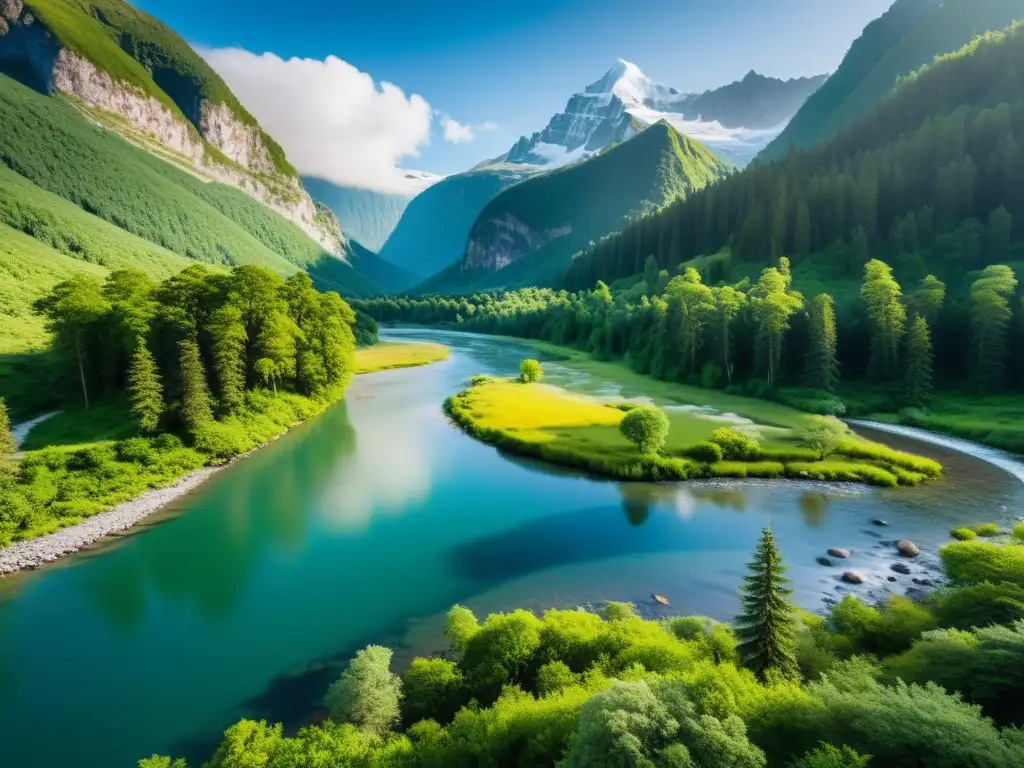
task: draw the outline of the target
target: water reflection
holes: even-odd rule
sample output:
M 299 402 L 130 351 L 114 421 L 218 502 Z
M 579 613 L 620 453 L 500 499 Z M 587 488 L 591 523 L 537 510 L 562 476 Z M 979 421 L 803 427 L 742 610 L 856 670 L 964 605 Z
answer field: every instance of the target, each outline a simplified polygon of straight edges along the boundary
M 204 620 L 215 622 L 227 615 L 247 588 L 254 567 L 266 551 L 295 552 L 303 548 L 314 505 L 308 501 L 310 490 L 325 487 L 339 466 L 344 466 L 356 452 L 356 432 L 349 418 L 346 403 L 342 402 L 320 419 L 303 426 L 214 479 L 201 494 L 181 501 L 179 505 L 189 507 L 190 513 L 162 526 L 158 536 L 152 527 L 132 537 L 134 546 L 102 551 L 102 556 L 90 557 L 77 582 L 87 599 L 118 631 L 129 631 L 141 625 L 152 600 L 187 604 Z
M 824 523 L 826 514 L 830 501 L 829 497 L 823 493 L 811 491 L 806 491 L 800 495 L 798 503 L 806 524 L 808 527 L 815 528 L 819 527 Z

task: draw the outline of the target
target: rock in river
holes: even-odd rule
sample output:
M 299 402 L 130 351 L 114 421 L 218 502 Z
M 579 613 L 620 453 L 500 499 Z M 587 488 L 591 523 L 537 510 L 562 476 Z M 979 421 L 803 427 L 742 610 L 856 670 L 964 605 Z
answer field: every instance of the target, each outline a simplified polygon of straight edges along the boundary
M 850 554 L 850 551 L 846 549 L 834 548 L 829 548 L 826 552 L 830 555 L 837 558 L 844 559 L 849 558 Z
M 908 575 L 911 573 L 911 569 L 906 564 L 897 562 L 891 565 L 891 570 L 904 575 Z
M 817 557 L 816 562 L 820 565 L 830 567 L 833 565 L 832 561 L 825 557 Z
M 889 524 L 886 520 L 879 519 L 872 520 L 872 524 L 876 526 L 883 527 L 889 526 Z
M 852 571 L 843 572 L 842 579 L 845 583 L 857 585 L 863 584 L 864 580 L 862 574 Z
M 920 550 L 912 541 L 906 540 L 901 540 L 897 542 L 896 547 L 900 554 L 905 557 L 916 557 L 920 554 Z

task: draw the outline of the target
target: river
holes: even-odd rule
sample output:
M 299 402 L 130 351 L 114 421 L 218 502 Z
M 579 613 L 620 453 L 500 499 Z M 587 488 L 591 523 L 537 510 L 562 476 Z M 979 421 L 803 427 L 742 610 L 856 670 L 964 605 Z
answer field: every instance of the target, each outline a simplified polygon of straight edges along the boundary
M 457 601 L 482 614 L 496 610 L 597 604 L 606 600 L 634 600 L 649 614 L 700 613 L 728 621 L 738 610 L 737 588 L 762 524 L 770 522 L 790 566 L 798 603 L 815 611 L 842 594 L 840 567 L 824 568 L 814 561 L 830 546 L 854 550 L 847 564 L 869 579 L 859 592 L 876 596 L 915 587 L 912 578 L 935 579 L 936 552 L 956 524 L 1011 521 L 1024 507 L 1024 483 L 1001 468 L 940 447 L 911 444 L 947 464 L 946 479 L 921 488 L 888 490 L 780 482 L 625 486 L 564 473 L 504 456 L 450 426 L 440 404 L 476 373 L 511 374 L 529 351 L 506 340 L 428 330 L 404 330 L 389 336 L 443 341 L 454 351 L 446 363 L 358 377 L 343 403 L 215 477 L 199 490 L 127 534 L 47 568 L 0 579 L 0 753 L 4 768 L 128 768 L 152 752 L 187 756 L 194 768 L 209 754 L 223 728 L 244 716 L 301 725 L 319 707 L 318 699 L 354 650 L 372 642 L 392 646 L 399 660 L 443 647 L 443 613 Z M 910 575 L 889 583 L 894 538 L 912 538 L 923 550 Z M 548 380 L 585 389 L 609 390 L 554 361 L 545 365 Z M 672 606 L 660 609 L 649 599 L 653 591 L 669 596 Z M 873 518 L 885 518 L 890 527 L 874 527 Z

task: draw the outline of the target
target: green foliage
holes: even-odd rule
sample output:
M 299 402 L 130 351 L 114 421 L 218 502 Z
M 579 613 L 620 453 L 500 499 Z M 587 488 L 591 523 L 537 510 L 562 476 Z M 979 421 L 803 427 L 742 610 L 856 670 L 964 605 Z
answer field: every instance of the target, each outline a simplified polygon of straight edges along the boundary
M 156 431 L 164 407 L 163 390 L 155 362 L 144 342 L 140 340 L 128 372 L 129 389 L 132 415 L 136 417 L 143 432 L 152 433 Z
M 986 582 L 997 584 L 1004 582 L 1024 588 L 1024 546 L 1017 544 L 1002 544 L 978 541 L 953 542 L 941 549 L 940 554 L 946 573 L 950 580 L 956 584 L 980 584 Z
M 951 531 L 951 536 L 960 541 L 969 541 L 977 538 L 977 534 L 971 529 L 967 527 L 961 527 Z
M 873 259 L 866 264 L 864 280 L 861 290 L 861 296 L 872 327 L 872 364 L 879 376 L 890 377 L 899 369 L 899 349 L 905 329 L 906 313 L 900 286 L 893 277 L 891 269 L 887 264 Z
M 830 393 L 834 391 L 839 381 L 839 367 L 837 355 L 837 334 L 834 298 L 827 294 L 820 294 L 811 301 L 807 311 L 811 337 L 811 344 L 807 359 L 807 377 L 810 385 Z
M 827 743 L 822 744 L 795 762 L 791 764 L 791 768 L 868 768 L 871 757 L 867 755 L 860 755 L 854 750 L 846 746 L 839 749 Z
M 182 385 L 181 417 L 186 427 L 194 436 L 198 435 L 203 427 L 213 420 L 211 399 L 198 345 L 195 341 L 185 339 L 179 342 L 180 364 L 179 373 Z
M 945 588 L 934 593 L 929 597 L 927 608 L 936 619 L 939 627 L 968 630 L 974 627 L 983 627 L 995 624 L 1011 624 L 1024 618 L 1024 587 L 1007 584 L 995 584 L 984 582 L 965 586 Z
M 479 624 L 474 614 L 468 609 L 462 606 L 456 605 L 448 613 L 446 623 L 445 634 L 448 639 L 452 651 L 460 656 L 465 653 L 470 641 L 479 630 Z
M 759 448 L 757 442 L 747 435 L 731 428 L 725 427 L 715 429 L 709 440 L 721 448 L 725 458 L 729 460 L 749 460 L 757 458 L 759 454 Z
M 762 679 L 773 672 L 787 678 L 797 673 L 795 651 L 795 624 L 792 605 L 788 601 L 793 591 L 785 586 L 790 581 L 784 575 L 786 570 L 770 529 L 765 527 L 752 561 L 748 566 L 749 574 L 745 576 L 742 598 L 743 611 L 737 619 L 736 634 L 739 641 L 737 652 L 743 664 Z
M 540 381 L 543 377 L 543 371 L 539 361 L 532 359 L 526 359 L 521 362 L 520 369 L 520 381 L 524 383 L 534 383 Z
M 547 696 L 559 693 L 579 683 L 579 677 L 571 671 L 568 665 L 561 661 L 554 661 L 543 665 L 538 669 L 536 687 L 539 696 Z
M 643 406 L 633 409 L 624 415 L 619 425 L 621 434 L 636 445 L 641 453 L 657 453 L 662 449 L 668 436 L 669 428 L 669 421 L 661 409 L 649 406 Z
M 1024 544 L 1024 523 L 1018 523 L 1013 527 L 1011 535 L 1014 541 Z
M 182 759 L 172 759 L 168 757 L 163 757 L 154 755 L 149 758 L 144 758 L 138 762 L 138 768 L 187 768 L 186 762 Z
M 1010 302 L 1016 295 L 1017 282 L 1012 269 L 1004 265 L 987 266 L 981 276 L 970 288 L 970 313 L 972 333 L 972 357 L 974 382 L 979 391 L 984 392 L 998 389 L 1003 385 L 1006 373 L 1007 337 L 1009 326 L 1013 318 Z
M 393 651 L 384 647 L 371 645 L 357 653 L 337 682 L 332 685 L 325 698 L 325 703 L 332 719 L 338 722 L 348 722 L 371 733 L 380 735 L 391 729 L 399 721 L 402 684 L 398 676 L 389 670 Z M 416 705 L 423 704 L 422 698 Z M 421 688 L 417 693 L 424 694 Z
M 932 398 L 933 357 L 931 336 L 927 321 L 924 316 L 916 316 L 911 323 L 907 341 L 907 351 L 906 370 L 904 386 L 906 403 L 916 406 L 926 405 Z
M 714 463 L 721 462 L 724 457 L 724 450 L 722 446 L 717 443 L 709 441 L 705 441 L 693 445 L 683 450 L 682 455 L 704 463 Z
M 5 401 L 0 396 L 0 461 L 13 454 L 16 450 L 17 446 L 11 431 L 11 424 Z
M 838 419 L 832 416 L 810 416 L 807 421 L 807 425 L 802 437 L 807 446 L 816 452 L 822 461 L 835 452 L 849 432 L 847 426 Z
M 442 659 L 428 659 L 418 658 L 413 660 L 401 676 L 403 693 L 402 706 L 403 721 L 409 725 L 423 719 L 433 718 L 441 723 L 449 723 L 459 709 L 466 703 L 465 690 L 462 673 L 455 662 Z
M 634 618 L 637 616 L 635 607 L 632 603 L 611 601 L 604 607 L 603 616 L 606 621 L 613 621 Z
M 852 595 L 847 595 L 830 610 L 829 621 L 834 631 L 848 642 L 850 649 L 854 652 L 883 656 L 903 652 L 923 633 L 935 628 L 936 620 L 929 611 L 904 597 L 891 596 L 877 607 L 866 605 Z

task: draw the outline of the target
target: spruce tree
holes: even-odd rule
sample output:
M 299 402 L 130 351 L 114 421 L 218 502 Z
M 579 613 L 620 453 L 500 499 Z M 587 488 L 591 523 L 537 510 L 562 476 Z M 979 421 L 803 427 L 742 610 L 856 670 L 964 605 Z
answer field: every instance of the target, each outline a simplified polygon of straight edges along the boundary
M 793 677 L 798 673 L 795 651 L 795 624 L 794 609 L 788 599 L 793 591 L 785 586 L 791 581 L 783 576 L 788 569 L 784 566 L 770 529 L 766 526 L 752 561 L 748 566 L 750 574 L 744 577 L 745 584 L 742 589 L 743 611 L 736 621 L 735 632 L 738 642 L 737 653 L 743 664 L 763 680 L 769 672 L 776 672 L 785 677 Z
M 830 295 L 822 294 L 815 297 L 810 303 L 808 314 L 811 342 L 811 347 L 807 356 L 807 377 L 810 385 L 830 392 L 834 391 L 839 379 L 839 369 L 837 357 L 837 334 L 834 301 Z
M 128 374 L 132 414 L 136 417 L 143 432 L 151 433 L 156 430 L 164 407 L 162 386 L 155 362 L 145 343 L 140 340 L 133 355 Z
M 907 344 L 907 367 L 905 383 L 905 397 L 908 403 L 915 406 L 923 406 L 927 404 L 932 394 L 933 353 L 930 332 L 927 320 L 923 316 L 917 315 L 911 324 Z
M 0 460 L 13 454 L 17 449 L 17 445 L 12 434 L 9 416 L 4 399 L 0 397 Z
M 179 343 L 180 359 L 180 372 L 182 388 L 181 416 L 188 430 L 194 434 L 204 424 L 212 420 L 211 398 L 198 345 L 194 340 L 185 340 Z

